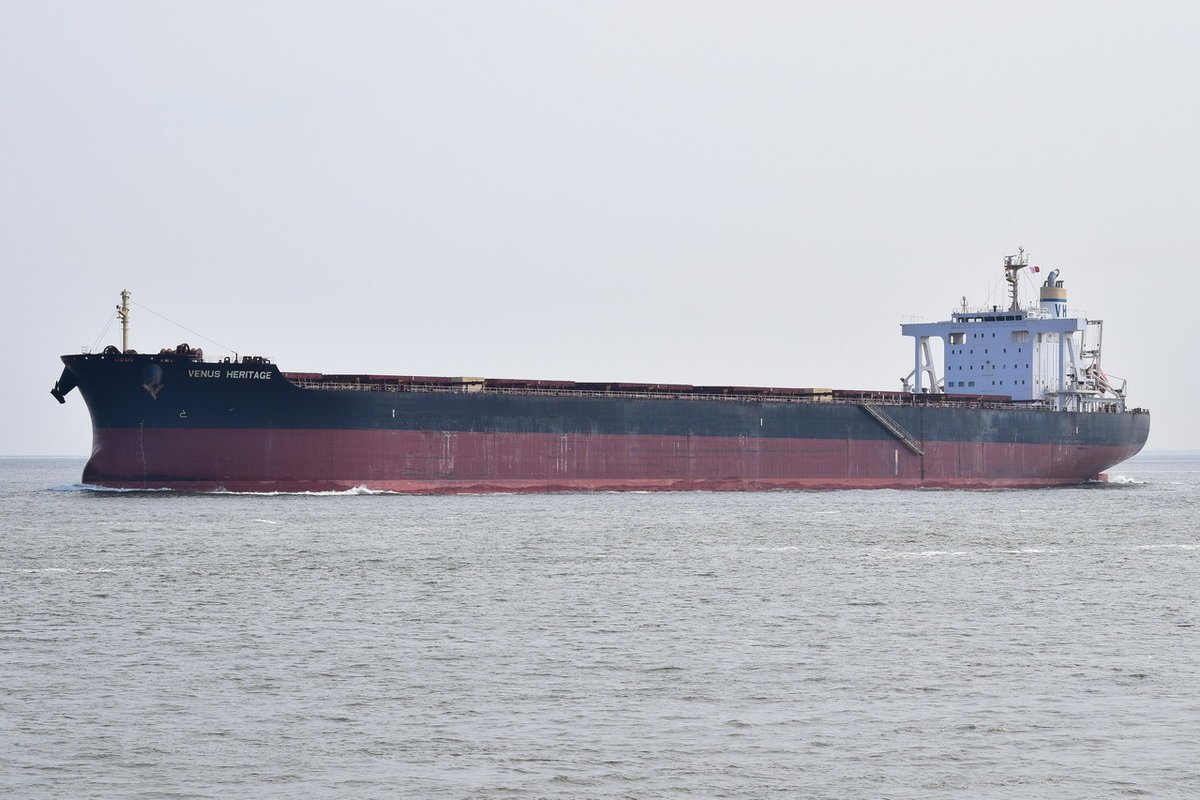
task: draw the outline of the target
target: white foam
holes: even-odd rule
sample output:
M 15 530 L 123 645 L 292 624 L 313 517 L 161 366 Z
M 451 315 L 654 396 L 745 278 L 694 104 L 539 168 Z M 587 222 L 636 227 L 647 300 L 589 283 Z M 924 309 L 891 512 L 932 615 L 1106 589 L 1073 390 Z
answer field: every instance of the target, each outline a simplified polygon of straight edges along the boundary
M 1106 483 L 1118 485 L 1146 485 L 1146 481 L 1136 479 L 1131 477 L 1120 475 L 1110 475 Z
M 64 492 L 85 492 L 108 493 L 130 493 L 153 492 L 169 492 L 173 490 L 166 488 L 141 489 L 133 488 L 122 488 L 106 487 L 89 484 L 74 484 L 52 487 L 49 491 Z
M 345 490 L 310 491 L 232 491 L 224 489 L 213 490 L 210 494 L 260 496 L 302 496 L 325 497 L 400 494 L 390 490 L 374 490 L 361 485 Z

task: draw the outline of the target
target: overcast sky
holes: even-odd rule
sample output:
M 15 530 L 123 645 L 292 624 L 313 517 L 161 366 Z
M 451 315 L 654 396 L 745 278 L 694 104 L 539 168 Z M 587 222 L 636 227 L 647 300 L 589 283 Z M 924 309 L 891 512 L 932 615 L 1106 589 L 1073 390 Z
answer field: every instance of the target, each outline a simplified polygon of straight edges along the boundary
M 912 346 L 898 330 L 903 318 L 944 319 L 964 294 L 974 306 L 1003 301 L 1001 259 L 1023 244 L 1036 264 L 1061 270 L 1073 307 L 1105 321 L 1104 368 L 1128 380 L 1131 404 L 1152 409 L 1151 449 L 1200 449 L 1195 317 L 1200 239 L 1200 50 L 1193 41 L 1200 11 L 1192 3 L 1016 2 L 312 2 L 6 2 L 0 3 L 0 245 L 7 285 L 0 455 L 87 455 L 91 428 L 78 392 L 61 407 L 48 395 L 66 353 L 120 341 L 115 323 L 101 338 L 122 288 L 134 293 L 132 347 L 148 352 L 186 341 L 214 356 L 262 353 L 286 370 L 895 389 L 912 367 Z

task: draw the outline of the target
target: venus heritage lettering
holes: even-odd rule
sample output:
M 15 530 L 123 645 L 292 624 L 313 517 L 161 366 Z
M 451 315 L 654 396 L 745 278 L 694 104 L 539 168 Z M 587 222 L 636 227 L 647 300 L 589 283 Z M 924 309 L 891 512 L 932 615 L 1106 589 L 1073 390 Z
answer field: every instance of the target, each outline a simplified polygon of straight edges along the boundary
M 190 378 L 218 378 L 223 377 L 231 379 L 261 379 L 265 380 L 271 378 L 272 373 L 268 371 L 254 370 L 229 370 L 222 375 L 221 370 L 195 369 L 186 371 Z

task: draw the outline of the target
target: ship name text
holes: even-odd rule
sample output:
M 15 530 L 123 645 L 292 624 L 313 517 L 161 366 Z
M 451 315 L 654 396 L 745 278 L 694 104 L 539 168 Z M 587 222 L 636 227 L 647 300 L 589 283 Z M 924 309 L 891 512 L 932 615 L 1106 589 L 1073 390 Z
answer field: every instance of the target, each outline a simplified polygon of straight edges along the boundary
M 189 378 L 219 378 L 223 377 L 231 379 L 259 379 L 266 380 L 271 378 L 272 374 L 270 371 L 254 370 L 233 370 L 223 371 L 219 369 L 189 369 L 187 372 Z

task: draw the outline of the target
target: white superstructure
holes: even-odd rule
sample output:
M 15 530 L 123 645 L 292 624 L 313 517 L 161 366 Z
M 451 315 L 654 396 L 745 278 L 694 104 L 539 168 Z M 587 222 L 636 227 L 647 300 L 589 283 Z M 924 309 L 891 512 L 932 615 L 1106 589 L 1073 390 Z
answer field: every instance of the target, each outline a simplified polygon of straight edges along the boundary
M 903 380 L 906 392 L 1009 396 L 1016 402 L 1050 406 L 1063 410 L 1123 411 L 1125 407 L 1125 382 L 1113 382 L 1100 368 L 1102 321 L 1071 315 L 1066 305 L 1067 293 L 1057 269 L 1050 272 L 1039 288 L 1039 302 L 1022 308 L 1018 295 L 1020 273 L 1029 266 L 1024 249 L 1004 259 L 1005 279 L 1012 295 L 1007 309 L 995 305 L 984 309 L 969 309 L 965 299 L 947 322 L 902 324 L 903 335 L 914 337 L 914 370 Z M 944 341 L 944 374 L 939 377 L 930 340 L 938 337 Z

